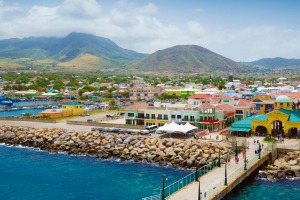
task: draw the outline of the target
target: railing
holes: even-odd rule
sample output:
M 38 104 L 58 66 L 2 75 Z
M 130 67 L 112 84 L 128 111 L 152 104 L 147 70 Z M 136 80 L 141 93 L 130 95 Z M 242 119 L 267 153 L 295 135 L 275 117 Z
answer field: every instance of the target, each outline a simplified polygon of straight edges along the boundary
M 224 185 L 225 181 L 225 176 L 224 179 L 206 191 L 201 193 L 203 194 L 202 199 L 209 199 L 213 197 L 219 193 L 224 187 L 227 187 Z M 228 184 L 234 181 L 235 180 L 245 172 L 244 167 L 244 165 L 241 165 L 239 168 L 227 176 L 227 180 Z M 259 160 L 258 155 L 247 161 L 247 167 L 251 167 L 252 166 Z M 272 151 L 272 145 L 268 145 L 266 148 L 261 151 L 261 157 L 263 157 L 269 154 L 269 151 Z M 276 146 L 274 147 L 273 145 L 273 148 L 276 148 Z
M 164 192 L 165 198 L 171 195 L 185 187 L 193 182 L 197 181 L 196 180 L 196 173 L 198 173 L 198 178 L 204 175 L 218 166 L 218 161 L 216 160 L 209 165 L 201 168 L 196 172 L 193 172 L 175 182 L 169 185 L 164 188 Z M 162 190 L 160 190 L 160 194 L 155 195 L 143 198 L 141 199 L 144 200 L 152 200 L 161 199 Z M 226 159 L 225 157 L 221 157 L 220 161 L 222 163 L 226 161 Z

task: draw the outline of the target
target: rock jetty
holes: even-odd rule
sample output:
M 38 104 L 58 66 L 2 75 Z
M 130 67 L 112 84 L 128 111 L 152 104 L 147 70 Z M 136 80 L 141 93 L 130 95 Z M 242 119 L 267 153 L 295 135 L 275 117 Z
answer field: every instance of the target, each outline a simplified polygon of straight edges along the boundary
M 81 155 L 87 155 L 105 159 L 110 158 L 118 158 L 123 161 L 128 160 L 133 160 L 137 162 L 142 162 L 155 163 L 162 166 L 169 165 L 176 167 L 188 168 L 199 167 L 211 164 L 217 160 L 220 151 L 221 156 L 226 156 L 229 150 L 226 146 L 225 146 L 210 142 L 203 142 L 191 140 L 184 140 L 164 138 L 156 138 L 137 135 L 114 134 L 106 133 L 100 133 L 92 131 L 86 132 L 70 132 L 64 129 L 35 128 L 19 126 L 0 126 L 0 142 L 3 143 L 13 145 L 19 145 L 39 148 L 51 152 L 66 152 L 70 154 Z
M 273 164 L 266 166 L 266 170 L 260 171 L 259 176 L 259 177 L 269 179 L 267 180 L 282 179 L 300 177 L 300 151 L 294 151 L 292 152 L 288 152 L 285 156 L 275 160 Z

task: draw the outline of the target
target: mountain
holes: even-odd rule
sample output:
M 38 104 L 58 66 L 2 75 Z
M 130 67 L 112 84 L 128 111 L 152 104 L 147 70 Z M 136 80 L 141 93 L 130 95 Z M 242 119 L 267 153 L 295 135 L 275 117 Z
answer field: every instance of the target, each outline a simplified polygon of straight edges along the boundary
M 52 59 L 58 62 L 66 62 L 76 58 L 81 55 L 90 55 L 99 57 L 101 61 L 104 60 L 106 65 L 111 65 L 122 66 L 128 63 L 145 57 L 147 54 L 138 53 L 131 50 L 124 49 L 119 46 L 109 39 L 88 34 L 80 33 L 71 33 L 64 38 L 52 37 L 31 37 L 20 39 L 12 39 L 0 40 L 0 58 L 9 58 L 11 59 L 28 58 L 32 60 L 37 60 Z M 97 64 L 101 65 L 101 62 Z
M 192 45 L 179 45 L 173 47 L 162 50 L 157 51 L 154 53 L 149 55 L 143 59 L 137 61 L 127 65 L 127 67 L 134 68 L 138 70 L 149 71 L 165 71 L 188 72 L 210 71 L 221 70 L 227 71 L 230 70 L 243 70 L 244 66 L 209 50 L 200 46 Z
M 246 63 L 244 63 L 244 64 L 252 66 L 257 66 L 269 68 L 291 68 L 300 67 L 300 59 L 287 59 L 279 57 L 275 57 L 277 58 L 264 58 L 259 60 Z

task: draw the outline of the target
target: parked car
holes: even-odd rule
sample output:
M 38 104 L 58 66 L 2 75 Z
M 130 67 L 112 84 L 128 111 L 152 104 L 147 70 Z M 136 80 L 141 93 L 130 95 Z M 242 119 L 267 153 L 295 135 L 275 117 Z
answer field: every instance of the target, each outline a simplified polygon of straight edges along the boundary
M 87 122 L 96 122 L 92 119 L 87 119 Z

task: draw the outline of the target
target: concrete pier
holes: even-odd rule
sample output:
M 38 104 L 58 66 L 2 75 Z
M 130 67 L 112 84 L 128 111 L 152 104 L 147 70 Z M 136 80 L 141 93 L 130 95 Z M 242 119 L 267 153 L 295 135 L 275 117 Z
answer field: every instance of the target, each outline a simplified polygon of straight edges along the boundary
M 246 171 L 244 168 L 244 159 L 242 154 L 239 154 L 239 163 L 235 163 L 234 159 L 226 166 L 227 170 L 227 185 L 225 185 L 225 163 L 219 168 L 217 168 L 205 175 L 200 178 L 201 199 L 220 199 L 224 197 L 233 189 L 238 185 L 254 171 L 258 168 L 269 159 L 275 159 L 277 154 L 276 153 L 276 148 L 272 149 L 272 145 L 265 145 L 261 154 L 261 158 L 259 159 L 257 154 L 255 154 L 255 150 L 258 149 L 258 145 L 253 143 L 253 139 L 249 137 L 249 149 L 247 149 L 246 158 L 248 161 L 246 164 Z M 192 200 L 197 199 L 198 195 L 199 182 L 195 182 L 180 190 L 166 199 L 170 200 Z

